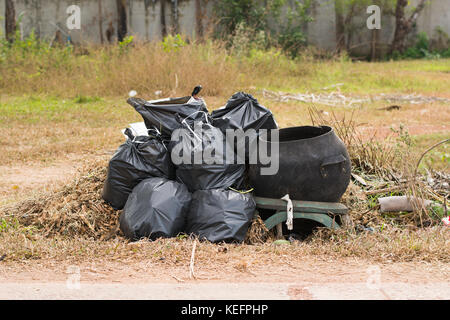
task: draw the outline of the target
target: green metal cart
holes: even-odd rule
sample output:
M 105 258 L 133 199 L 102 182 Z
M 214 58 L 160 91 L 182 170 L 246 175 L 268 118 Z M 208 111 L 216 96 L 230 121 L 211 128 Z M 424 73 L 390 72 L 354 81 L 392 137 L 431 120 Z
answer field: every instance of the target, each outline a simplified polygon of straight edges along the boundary
M 330 229 L 339 229 L 343 226 L 348 226 L 351 222 L 348 212 L 348 208 L 344 205 L 340 203 L 321 202 L 307 201 L 291 200 L 293 207 L 293 219 L 305 219 L 314 221 Z M 281 199 L 258 197 L 254 197 L 257 209 L 266 209 L 275 210 L 274 214 L 267 218 L 264 222 L 268 230 L 277 227 L 277 236 L 282 237 L 282 223 L 287 221 L 287 202 Z M 337 221 L 339 219 L 340 225 Z

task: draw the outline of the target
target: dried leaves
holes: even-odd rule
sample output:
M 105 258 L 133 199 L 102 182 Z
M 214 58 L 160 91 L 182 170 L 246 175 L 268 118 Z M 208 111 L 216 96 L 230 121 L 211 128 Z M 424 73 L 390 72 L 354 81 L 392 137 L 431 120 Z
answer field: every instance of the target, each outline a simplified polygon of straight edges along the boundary
M 58 234 L 63 235 L 79 235 L 101 239 L 110 234 L 116 227 L 119 213 L 115 211 L 102 200 L 101 195 L 104 180 L 106 176 L 106 170 L 107 164 L 103 161 L 97 161 L 82 168 L 73 182 L 65 186 L 57 192 L 41 194 L 34 198 L 24 200 L 11 206 L 0 208 L 0 214 L 15 218 L 22 224 L 27 225 L 33 225 L 41 229 L 46 236 L 50 236 Z

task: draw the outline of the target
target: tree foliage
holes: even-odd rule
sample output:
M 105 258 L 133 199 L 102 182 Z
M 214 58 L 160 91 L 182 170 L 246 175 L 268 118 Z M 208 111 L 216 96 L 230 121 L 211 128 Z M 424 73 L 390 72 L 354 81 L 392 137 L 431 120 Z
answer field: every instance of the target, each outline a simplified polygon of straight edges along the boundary
M 302 47 L 306 45 L 307 41 L 306 35 L 304 30 L 305 24 L 313 20 L 308 11 L 316 0 L 224 0 L 216 2 L 215 11 L 218 22 L 216 29 L 216 36 L 224 39 L 228 39 L 230 45 L 243 42 L 241 38 L 244 37 L 260 46 L 279 46 L 290 55 L 294 57 Z

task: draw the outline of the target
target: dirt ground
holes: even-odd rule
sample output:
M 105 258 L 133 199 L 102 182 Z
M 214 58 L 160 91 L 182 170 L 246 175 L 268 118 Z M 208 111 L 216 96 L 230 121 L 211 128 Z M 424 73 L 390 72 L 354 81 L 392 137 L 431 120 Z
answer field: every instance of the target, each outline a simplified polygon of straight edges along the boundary
M 450 266 L 446 264 L 412 263 L 397 263 L 378 265 L 355 259 L 344 259 L 332 260 L 319 258 L 305 257 L 299 265 L 269 265 L 244 272 L 223 273 L 219 271 L 209 272 L 202 271 L 202 266 L 196 266 L 196 279 L 189 278 L 189 266 L 170 267 L 156 264 L 143 260 L 131 263 L 113 262 L 104 263 L 99 261 L 77 265 L 58 264 L 47 262 L 0 265 L 0 299 L 24 298 L 29 299 L 58 299 L 62 298 L 89 299 L 107 298 L 112 299 L 302 299 L 450 299 L 450 283 L 446 276 L 450 270 Z
M 24 194 L 29 194 L 34 192 L 49 191 L 54 189 L 71 179 L 75 174 L 80 166 L 82 158 L 81 156 L 73 156 L 69 159 L 57 160 L 51 164 L 33 163 L 26 165 L 6 165 L 0 166 L 0 205 L 2 202 L 12 202 L 18 200 Z

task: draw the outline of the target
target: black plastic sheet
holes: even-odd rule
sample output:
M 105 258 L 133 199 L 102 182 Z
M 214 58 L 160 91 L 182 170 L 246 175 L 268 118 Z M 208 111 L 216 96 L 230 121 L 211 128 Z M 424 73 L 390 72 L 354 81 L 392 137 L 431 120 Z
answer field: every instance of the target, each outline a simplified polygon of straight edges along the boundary
M 160 237 L 173 237 L 184 230 L 186 221 L 186 217 L 191 201 L 191 195 L 185 186 L 177 182 L 163 178 L 149 178 L 141 182 L 134 188 L 127 201 L 120 219 L 120 228 L 126 237 L 132 240 L 138 240 L 141 238 L 146 237 L 153 240 Z
M 215 190 L 200 190 L 193 193 L 192 200 L 187 219 L 187 233 L 197 234 L 200 239 L 206 239 L 212 242 L 231 242 L 235 241 L 240 242 L 244 240 L 254 214 L 256 206 L 255 202 L 251 193 L 242 193 L 230 190 L 213 189 Z
M 174 178 L 174 168 L 170 159 L 170 154 L 167 148 L 158 136 L 144 136 L 132 137 L 128 130 L 125 133 L 130 137 L 125 143 L 120 146 L 109 162 L 107 176 L 104 185 L 102 196 L 104 200 L 117 210 L 122 209 L 127 201 L 128 196 L 136 185 L 141 181 L 150 177 L 157 177 Z
M 149 129 L 153 127 L 157 128 L 165 139 L 170 139 L 172 132 L 176 129 L 180 127 L 180 123 L 175 116 L 178 115 L 190 123 L 204 118 L 203 114 L 208 112 L 206 105 L 202 99 L 196 99 L 190 96 L 186 96 L 188 97 L 163 99 L 151 102 L 149 102 L 139 98 L 129 98 L 127 101 L 142 117 L 147 128 Z

